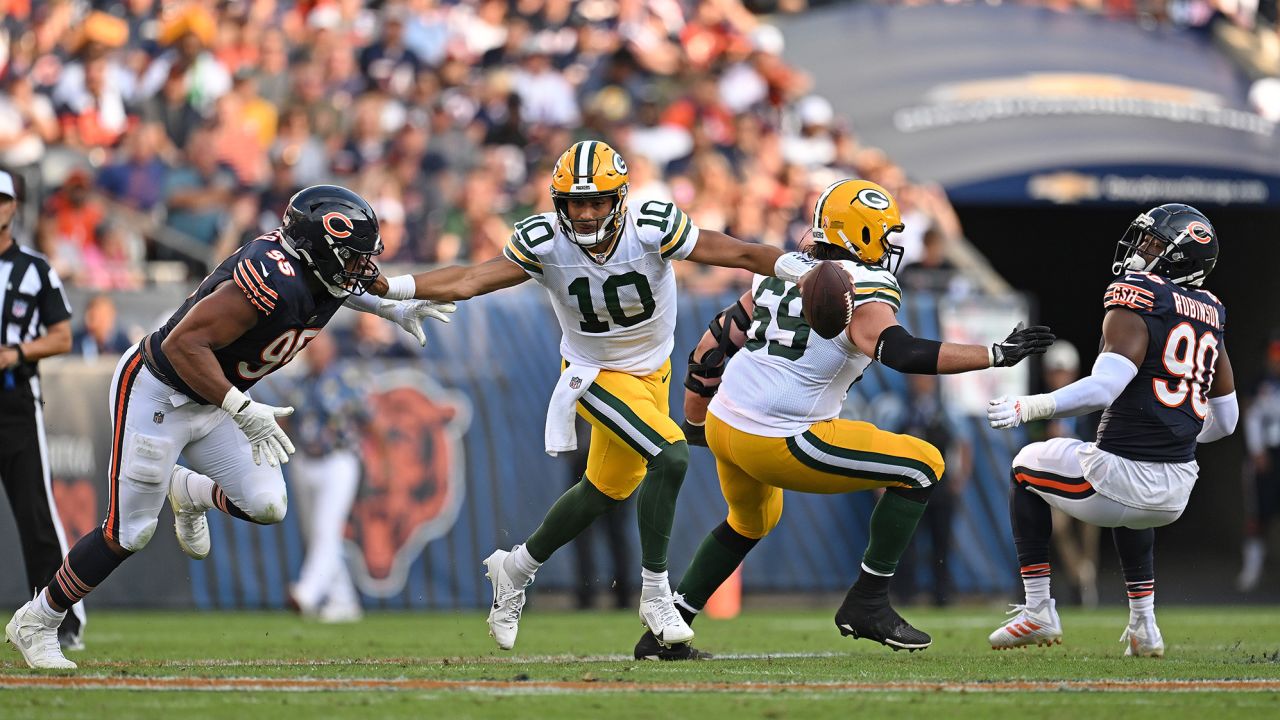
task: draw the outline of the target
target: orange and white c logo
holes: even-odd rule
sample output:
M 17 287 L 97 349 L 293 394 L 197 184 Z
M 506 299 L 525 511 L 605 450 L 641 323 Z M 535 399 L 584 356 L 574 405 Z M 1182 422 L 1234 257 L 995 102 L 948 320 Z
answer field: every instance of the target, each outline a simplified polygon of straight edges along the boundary
M 1186 230 L 1192 239 L 1201 244 L 1208 244 L 1212 238 L 1212 234 L 1209 228 L 1205 224 L 1198 221 L 1194 221 L 1188 224 Z
M 351 236 L 354 226 L 350 218 L 341 213 L 336 211 L 327 213 L 322 218 L 322 223 L 326 231 L 332 236 L 336 238 L 345 238 Z M 347 230 L 340 230 L 336 229 L 333 223 L 335 219 L 346 225 Z

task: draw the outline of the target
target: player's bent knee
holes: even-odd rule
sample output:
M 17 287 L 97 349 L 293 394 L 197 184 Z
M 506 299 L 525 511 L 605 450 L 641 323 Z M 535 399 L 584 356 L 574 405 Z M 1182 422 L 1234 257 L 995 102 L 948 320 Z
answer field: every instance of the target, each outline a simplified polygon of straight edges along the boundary
M 923 455 L 920 459 L 933 473 L 930 479 L 930 484 L 935 485 L 943 481 L 945 470 L 945 461 L 939 449 L 930 443 L 923 442 Z
M 689 455 L 688 446 L 685 441 L 679 441 L 666 446 L 649 463 L 650 470 L 660 469 L 670 476 L 683 477 L 689 464 Z
M 266 524 L 273 524 L 281 522 L 285 518 L 287 511 L 287 495 L 282 492 L 263 492 L 249 498 L 248 503 L 249 507 L 245 508 L 245 512 L 257 523 Z
M 135 553 L 143 549 L 150 541 L 154 535 L 159 520 L 153 517 L 145 521 L 137 523 L 132 523 L 123 531 L 118 545 L 129 553 Z

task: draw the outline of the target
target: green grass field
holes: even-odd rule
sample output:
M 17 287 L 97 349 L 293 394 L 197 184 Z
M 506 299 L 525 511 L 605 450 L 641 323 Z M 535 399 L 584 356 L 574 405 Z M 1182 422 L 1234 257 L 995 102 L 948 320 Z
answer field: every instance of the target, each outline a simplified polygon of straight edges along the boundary
M 495 650 L 480 613 L 375 614 L 358 625 L 325 626 L 277 613 L 94 613 L 89 628 L 89 650 L 68 655 L 82 666 L 71 674 L 30 671 L 10 646 L 0 653 L 0 717 L 108 718 L 181 713 L 190 717 L 309 717 L 571 718 L 692 717 L 696 718 L 957 717 L 1115 717 L 1131 715 L 1204 718 L 1225 711 L 1243 711 L 1259 717 L 1280 715 L 1280 610 L 1232 607 L 1162 609 L 1159 618 L 1169 651 L 1163 660 L 1124 658 L 1119 641 L 1127 611 L 1118 607 L 1100 611 L 1064 611 L 1064 646 L 991 652 L 984 637 L 1004 618 L 997 609 L 907 610 L 906 616 L 935 637 L 932 649 L 912 654 L 838 636 L 827 612 L 749 612 L 734 621 L 699 621 L 697 646 L 721 654 L 716 660 L 691 663 L 638 662 L 629 657 L 641 629 L 633 613 L 528 613 L 515 653 Z

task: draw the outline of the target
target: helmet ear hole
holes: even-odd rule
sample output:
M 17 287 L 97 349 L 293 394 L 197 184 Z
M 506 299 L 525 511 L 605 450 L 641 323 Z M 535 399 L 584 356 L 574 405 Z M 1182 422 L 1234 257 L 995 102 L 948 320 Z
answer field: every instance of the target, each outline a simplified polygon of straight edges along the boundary
M 869 228 L 864 226 L 862 229 L 862 243 L 868 247 L 871 243 L 871 234 Z

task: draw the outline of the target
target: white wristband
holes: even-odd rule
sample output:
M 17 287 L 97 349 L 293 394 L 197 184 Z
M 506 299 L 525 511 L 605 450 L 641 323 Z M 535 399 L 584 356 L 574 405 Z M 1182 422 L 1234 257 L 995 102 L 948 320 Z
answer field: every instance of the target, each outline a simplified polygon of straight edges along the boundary
M 384 297 L 391 300 L 403 300 L 415 298 L 416 290 L 416 282 L 413 276 L 408 274 L 396 276 L 387 278 L 388 289 Z
M 793 283 L 798 283 L 800 278 L 816 266 L 816 262 L 808 256 L 798 252 L 790 252 L 782 255 L 775 261 L 774 274 L 777 278 Z
M 233 415 L 237 414 L 243 410 L 251 401 L 249 397 L 233 385 L 227 392 L 222 401 L 221 406 L 224 410 Z

